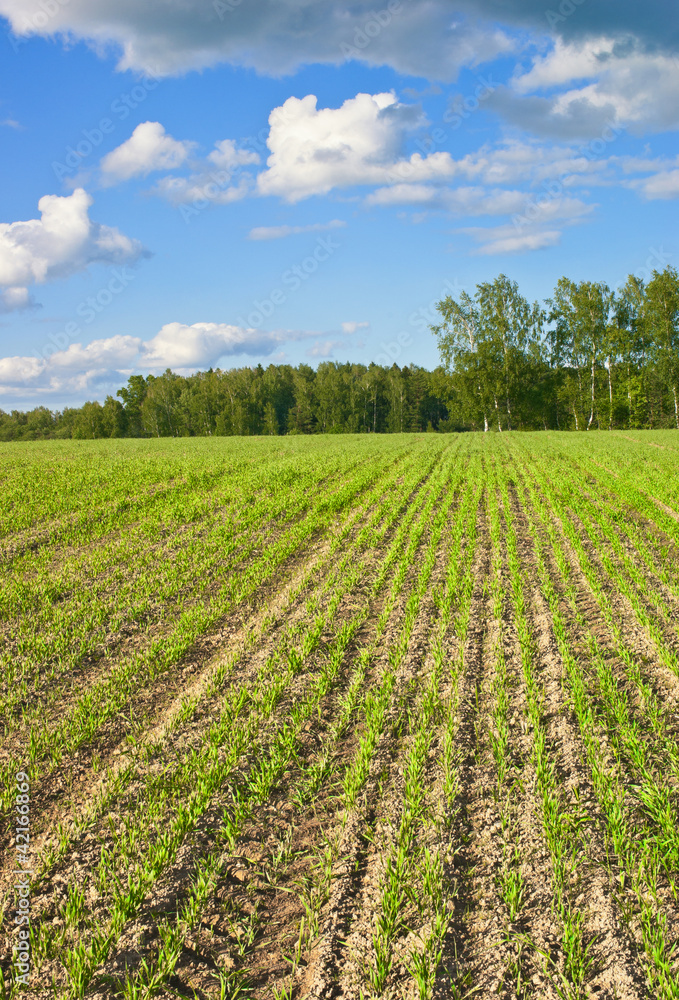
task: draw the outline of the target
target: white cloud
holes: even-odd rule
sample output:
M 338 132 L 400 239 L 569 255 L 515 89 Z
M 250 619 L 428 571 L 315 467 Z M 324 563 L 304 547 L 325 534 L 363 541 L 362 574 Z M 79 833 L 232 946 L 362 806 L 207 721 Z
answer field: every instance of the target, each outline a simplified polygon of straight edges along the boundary
M 641 185 L 641 189 L 645 197 L 650 200 L 661 199 L 670 199 L 679 197 L 679 168 L 674 170 L 662 171 L 644 180 Z
M 233 172 L 244 166 L 257 164 L 261 161 L 259 155 L 256 151 L 238 148 L 233 140 L 226 139 L 215 142 L 215 148 L 208 156 L 208 160 L 218 168 Z
M 326 339 L 326 340 L 317 342 L 311 347 L 306 350 L 306 356 L 316 359 L 327 359 L 333 357 L 335 351 L 342 348 L 346 348 L 346 343 L 341 340 Z
M 554 128 L 560 122 L 567 131 L 578 122 L 589 122 L 589 130 L 594 136 L 606 127 L 606 122 L 623 125 L 637 131 L 661 131 L 679 126 L 679 63 L 672 55 L 647 51 L 631 41 L 622 47 L 615 38 L 601 37 L 568 43 L 558 38 L 549 53 L 537 57 L 528 72 L 516 74 L 511 83 L 512 92 L 523 98 L 536 92 L 560 88 L 560 92 L 551 95 L 544 105 L 544 116 Z M 526 106 L 526 115 L 532 115 L 530 102 Z M 521 116 L 520 104 L 516 105 L 516 113 Z
M 30 308 L 35 305 L 29 292 L 28 288 L 19 286 L 7 287 L 0 295 L 0 312 L 5 312 L 16 311 Z
M 242 174 L 236 184 L 230 184 L 231 175 L 218 172 L 208 173 L 193 173 L 187 177 L 171 176 L 161 178 L 151 191 L 175 205 L 195 205 L 203 207 L 208 203 L 219 205 L 225 205 L 241 200 L 253 192 L 253 180 L 249 174 Z
M 348 335 L 353 335 L 358 329 L 366 329 L 370 327 L 370 323 L 366 321 L 358 322 L 352 321 L 341 322 L 341 327 L 343 332 Z
M 596 78 L 601 71 L 603 63 L 610 58 L 613 41 L 603 38 L 582 44 L 566 43 L 558 38 L 553 47 L 547 54 L 536 57 L 530 69 L 526 72 L 516 71 L 512 81 L 512 88 L 518 93 L 525 94 L 582 79 Z
M 163 326 L 156 336 L 144 344 L 141 353 L 141 365 L 153 368 L 189 369 L 213 364 L 223 355 L 244 353 L 249 354 L 267 354 L 278 341 L 277 335 L 227 324 L 197 323 L 190 325 L 173 322 Z
M 45 362 L 33 357 L 15 357 L 0 358 L 0 386 L 6 391 L 16 387 L 22 387 L 38 380 L 44 372 Z
M 479 149 L 467 154 L 456 162 L 457 173 L 469 179 L 489 185 L 507 184 L 521 182 L 537 182 L 567 174 L 574 180 L 576 175 L 581 175 L 591 182 L 592 176 L 605 170 L 606 160 L 586 157 L 580 149 L 565 145 L 513 140 L 505 140 L 493 147 L 486 143 Z
M 189 176 L 171 175 L 160 178 L 151 191 L 176 206 L 195 205 L 202 208 L 208 204 L 223 205 L 238 201 L 252 193 L 254 182 L 252 175 L 243 167 L 257 165 L 260 161 L 259 154 L 251 150 L 238 148 L 233 140 L 226 139 L 217 142 L 214 149 L 204 161 L 194 160 L 190 163 L 193 169 Z M 196 146 L 195 142 L 185 145 Z
M 679 156 L 673 158 L 661 157 L 634 157 L 628 156 L 619 158 L 617 162 L 625 174 L 647 174 L 648 176 L 635 178 L 626 182 L 625 186 L 640 192 L 647 200 L 668 199 L 679 197 Z
M 269 118 L 270 128 L 267 144 L 271 152 L 267 162 L 267 169 L 258 175 L 258 190 L 263 195 L 276 195 L 291 203 L 316 194 L 325 194 L 334 188 L 390 183 L 406 180 L 413 182 L 450 177 L 456 167 L 449 153 L 438 152 L 424 158 L 418 153 L 405 160 L 399 154 L 405 135 L 423 123 L 419 108 L 398 103 L 394 93 L 360 94 L 347 99 L 339 109 L 317 108 L 317 98 L 312 94 L 300 99 L 291 97 L 280 107 L 273 110 Z
M 518 211 L 525 202 L 527 197 L 526 193 L 520 190 L 490 189 L 480 186 L 463 186 L 455 188 L 445 188 L 423 185 L 404 185 L 387 188 L 380 188 L 368 197 L 367 204 L 379 206 L 413 204 L 446 211 L 456 215 L 499 215 Z
M 127 335 L 116 335 L 112 337 L 96 340 L 85 346 L 78 343 L 72 344 L 64 350 L 56 352 L 50 358 L 49 365 L 55 369 L 92 375 L 104 374 L 111 370 L 126 370 L 134 367 L 139 354 L 141 341 L 137 338 Z
M 138 337 L 122 335 L 93 340 L 89 344 L 73 343 L 63 350 L 45 351 L 43 357 L 29 357 L 21 356 L 0 358 L 0 391 L 10 396 L 25 397 L 95 392 L 98 386 L 121 382 L 135 371 L 160 373 L 169 367 L 176 372 L 185 374 L 217 364 L 221 358 L 232 356 L 270 357 L 286 343 L 319 337 L 318 331 L 276 330 L 268 332 L 230 324 L 201 322 L 190 324 L 171 322 L 163 326 L 155 336 L 145 341 Z
M 0 224 L 0 289 L 4 289 L 3 302 L 5 308 L 25 308 L 30 302 L 28 286 L 66 277 L 87 268 L 90 264 L 100 262 L 115 264 L 132 262 L 145 253 L 140 243 L 122 234 L 119 230 L 92 221 L 87 213 L 93 200 L 81 187 L 68 196 L 45 195 L 39 200 L 40 219 Z
M 251 240 L 272 240 L 309 232 L 318 232 L 338 228 L 342 228 L 346 226 L 346 222 L 338 219 L 334 219 L 326 223 L 320 223 L 298 226 L 283 225 L 277 226 L 262 226 L 251 229 L 247 237 Z
M 480 227 L 470 227 L 460 231 L 471 236 L 481 245 L 474 253 L 482 255 L 517 253 L 541 249 L 558 244 L 561 237 L 561 229 L 531 229 L 521 232 L 510 224 L 490 228 Z
M 647 146 L 644 156 L 623 156 L 611 158 L 612 165 L 627 178 L 631 175 L 645 175 L 621 180 L 623 186 L 636 192 L 647 200 L 672 199 L 679 197 L 679 155 L 672 157 L 662 156 L 652 157 Z
M 524 199 L 521 209 L 513 214 L 511 221 L 490 227 L 467 227 L 457 231 L 472 237 L 479 246 L 473 253 L 485 255 L 523 252 L 542 249 L 559 243 L 563 228 L 581 223 L 594 208 L 578 199 L 567 196 L 550 196 L 544 193 L 537 199 Z
M 154 171 L 176 169 L 184 163 L 195 143 L 179 141 L 166 133 L 164 127 L 158 122 L 147 121 L 138 125 L 127 140 L 103 157 L 100 166 L 104 183 L 113 184 L 130 179 L 136 176 L 145 176 Z

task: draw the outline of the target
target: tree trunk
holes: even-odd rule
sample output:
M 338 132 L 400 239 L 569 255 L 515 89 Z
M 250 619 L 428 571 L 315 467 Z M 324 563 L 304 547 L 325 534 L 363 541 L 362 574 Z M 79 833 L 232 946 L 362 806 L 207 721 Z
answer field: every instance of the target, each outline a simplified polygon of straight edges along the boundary
M 484 410 L 484 433 L 487 433 L 489 430 L 489 426 L 486 412 Z
M 632 422 L 633 418 L 632 409 L 631 382 L 630 369 L 629 362 L 628 361 L 627 368 L 627 374 L 628 396 L 628 409 L 629 413 L 628 422 L 628 429 L 632 427 Z
M 502 432 L 501 422 L 500 417 L 498 404 L 496 396 L 495 398 L 495 406 L 498 424 L 498 428 L 499 432 Z
M 609 355 L 608 362 L 608 371 L 609 393 L 609 431 L 612 427 L 613 399 L 612 392 L 611 360 Z
M 679 408 L 676 383 L 673 387 L 673 391 L 675 410 L 675 420 L 677 429 L 679 430 Z
M 587 426 L 587 430 L 589 430 L 593 421 L 594 416 L 595 398 L 595 358 L 593 354 L 592 360 L 591 373 L 591 411 Z

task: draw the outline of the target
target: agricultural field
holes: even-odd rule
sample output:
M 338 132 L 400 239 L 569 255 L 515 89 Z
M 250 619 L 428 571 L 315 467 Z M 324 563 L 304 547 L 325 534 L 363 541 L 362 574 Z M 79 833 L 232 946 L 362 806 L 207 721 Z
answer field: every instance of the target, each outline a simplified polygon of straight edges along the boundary
M 317 1000 L 328 998 L 679 998 L 679 432 L 632 431 L 551 434 L 386 435 L 44 442 L 0 447 L 1 630 L 2 964 L 5 996 Z

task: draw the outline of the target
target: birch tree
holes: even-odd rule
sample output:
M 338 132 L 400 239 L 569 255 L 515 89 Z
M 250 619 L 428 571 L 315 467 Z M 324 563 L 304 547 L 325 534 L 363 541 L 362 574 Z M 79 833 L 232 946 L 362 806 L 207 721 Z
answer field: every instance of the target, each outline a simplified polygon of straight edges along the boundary
M 674 405 L 675 425 L 679 430 L 679 275 L 676 269 L 669 266 L 662 272 L 654 271 L 646 289 L 646 306 L 648 323 L 653 340 L 653 346 L 659 374 L 671 391 Z

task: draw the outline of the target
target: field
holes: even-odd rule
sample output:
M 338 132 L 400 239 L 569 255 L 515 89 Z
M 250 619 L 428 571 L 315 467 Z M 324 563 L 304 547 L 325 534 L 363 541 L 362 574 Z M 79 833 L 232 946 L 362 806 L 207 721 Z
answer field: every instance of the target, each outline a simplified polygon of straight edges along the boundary
M 339 998 L 679 998 L 679 432 L 410 435 L 136 440 L 5 445 L 0 451 L 1 628 L 2 964 L 6 996 L 56 997 Z

